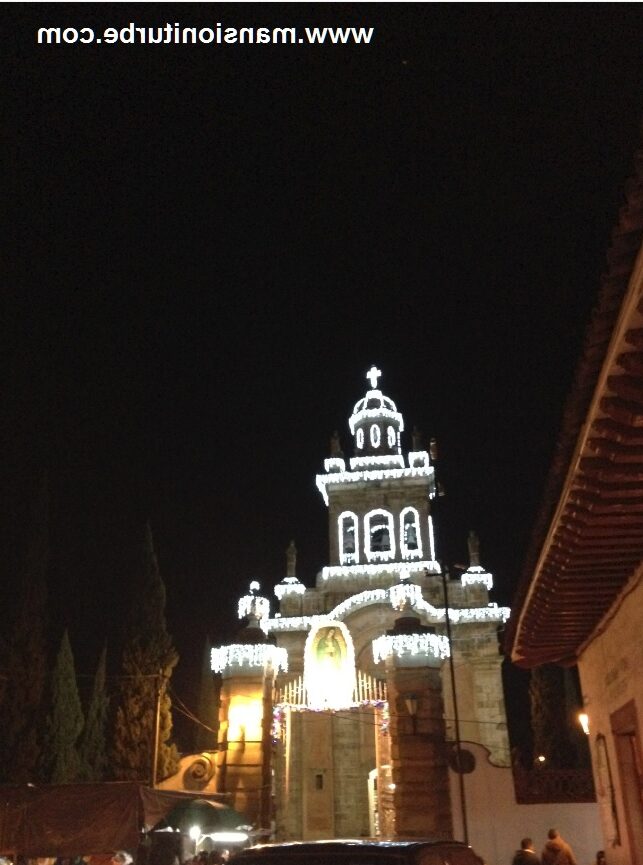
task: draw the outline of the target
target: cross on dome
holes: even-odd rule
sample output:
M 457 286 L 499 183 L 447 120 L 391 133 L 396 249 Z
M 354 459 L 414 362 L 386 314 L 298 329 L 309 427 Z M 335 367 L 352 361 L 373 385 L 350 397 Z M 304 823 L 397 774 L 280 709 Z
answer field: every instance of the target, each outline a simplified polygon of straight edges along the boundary
M 370 382 L 372 388 L 375 389 L 377 386 L 377 380 L 382 373 L 374 364 L 366 375 L 366 377 Z

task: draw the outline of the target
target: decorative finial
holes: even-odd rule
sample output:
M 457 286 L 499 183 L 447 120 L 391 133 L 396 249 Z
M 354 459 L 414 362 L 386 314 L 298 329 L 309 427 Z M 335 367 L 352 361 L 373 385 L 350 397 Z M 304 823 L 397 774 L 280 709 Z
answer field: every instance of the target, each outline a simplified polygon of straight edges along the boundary
M 467 542 L 468 544 L 469 558 L 470 560 L 469 567 L 480 567 L 480 548 L 478 534 L 474 531 L 470 529 Z
M 366 375 L 367 378 L 370 382 L 372 390 L 377 387 L 377 380 L 382 374 L 381 370 L 379 370 L 374 364 Z
M 417 452 L 422 450 L 422 434 L 417 425 L 414 425 L 412 432 L 412 442 L 413 450 Z
M 330 444 L 330 451 L 331 457 L 343 457 L 343 453 L 341 447 L 341 443 L 338 431 L 335 431 L 331 437 Z
M 294 540 L 291 540 L 286 552 L 287 566 L 286 572 L 287 570 L 286 576 L 290 578 L 296 578 L 296 563 L 297 551 Z

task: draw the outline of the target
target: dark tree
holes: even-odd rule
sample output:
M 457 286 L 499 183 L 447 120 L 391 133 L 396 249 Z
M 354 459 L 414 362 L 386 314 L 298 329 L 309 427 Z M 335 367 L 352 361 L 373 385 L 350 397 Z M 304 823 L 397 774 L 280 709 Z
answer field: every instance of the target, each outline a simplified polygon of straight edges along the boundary
M 197 709 L 197 717 L 202 723 L 196 727 L 194 745 L 195 751 L 210 751 L 215 749 L 217 745 L 218 715 L 219 699 L 219 689 L 211 668 L 211 643 L 210 638 L 206 636 L 202 662 L 200 688 Z
M 47 719 L 46 752 L 46 763 L 50 769 L 49 778 L 52 783 L 67 783 L 77 780 L 81 774 L 81 763 L 78 747 L 78 741 L 84 725 L 83 713 L 77 686 L 73 655 L 67 630 L 65 631 L 61 643 L 52 675 L 51 686 L 51 712 Z
M 149 524 L 146 529 L 139 575 L 133 586 L 135 593 L 132 600 L 126 642 L 123 652 L 120 697 L 115 719 L 113 759 L 115 777 L 123 780 L 156 781 L 173 774 L 178 767 L 178 751 L 170 741 L 172 730 L 171 702 L 166 687 L 179 658 L 166 628 L 166 593 L 164 583 L 160 575 Z M 154 771 L 154 744 L 157 740 L 156 778 L 151 778 Z
M 47 574 L 49 555 L 49 506 L 48 485 L 45 477 L 34 501 L 28 530 L 29 534 L 24 565 L 17 576 L 13 603 L 7 614 L 6 627 L 2 628 L 4 637 L 0 650 L 0 671 L 2 675 L 2 732 L 0 736 L 0 781 L 23 783 L 39 780 L 42 764 L 43 718 L 43 700 L 47 663 L 46 637 L 47 607 Z
M 566 693 L 564 669 L 550 664 L 534 668 L 531 672 L 530 695 L 534 750 L 534 756 L 543 755 L 546 759 L 546 765 L 550 768 L 566 768 L 574 765 L 574 749 L 570 741 L 570 720 L 568 716 L 568 702 Z
M 106 647 L 104 647 L 100 655 L 93 683 L 92 693 L 87 710 L 85 725 L 80 740 L 79 751 L 81 762 L 81 779 L 89 781 L 100 781 L 104 779 L 107 763 L 106 735 L 109 701 L 106 691 Z

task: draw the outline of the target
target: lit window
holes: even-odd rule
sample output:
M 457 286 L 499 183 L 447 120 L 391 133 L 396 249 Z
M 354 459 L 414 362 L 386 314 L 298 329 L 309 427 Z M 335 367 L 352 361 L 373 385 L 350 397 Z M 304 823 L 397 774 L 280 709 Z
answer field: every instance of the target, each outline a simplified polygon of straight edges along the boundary
M 361 428 L 357 430 L 356 437 L 356 443 L 358 449 L 363 449 L 364 445 L 364 430 Z
M 370 441 L 373 448 L 379 448 L 381 440 L 381 433 L 380 428 L 377 424 L 373 424 L 370 428 Z
M 387 439 L 388 447 L 393 448 L 396 443 L 396 435 L 395 430 L 392 426 L 388 426 L 387 431 Z

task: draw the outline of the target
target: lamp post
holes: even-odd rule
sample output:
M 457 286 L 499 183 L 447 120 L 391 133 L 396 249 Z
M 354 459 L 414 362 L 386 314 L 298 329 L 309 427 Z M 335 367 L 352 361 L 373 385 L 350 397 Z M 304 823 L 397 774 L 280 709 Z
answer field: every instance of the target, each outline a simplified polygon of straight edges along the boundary
M 468 826 L 464 780 L 463 764 L 461 756 L 461 743 L 457 695 L 454 658 L 449 609 L 449 604 L 447 578 L 447 571 L 440 561 L 440 570 L 442 582 L 444 602 L 446 634 L 449 646 L 449 665 L 454 715 L 454 725 L 456 752 L 456 758 L 463 828 L 464 843 L 469 844 Z

